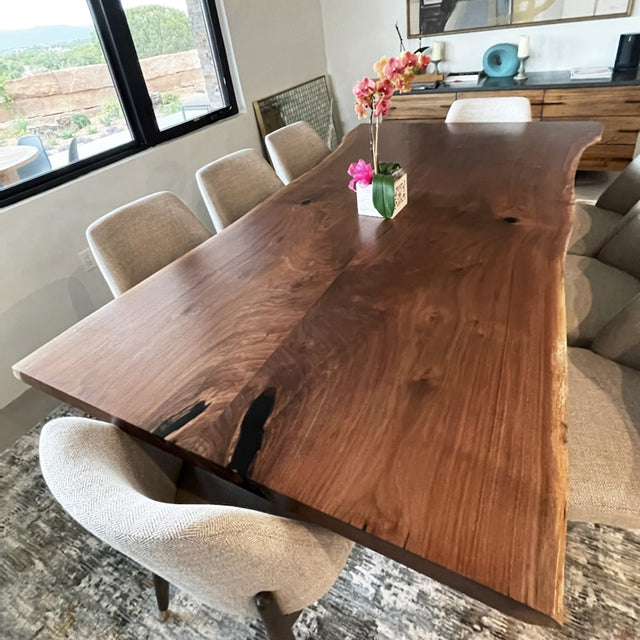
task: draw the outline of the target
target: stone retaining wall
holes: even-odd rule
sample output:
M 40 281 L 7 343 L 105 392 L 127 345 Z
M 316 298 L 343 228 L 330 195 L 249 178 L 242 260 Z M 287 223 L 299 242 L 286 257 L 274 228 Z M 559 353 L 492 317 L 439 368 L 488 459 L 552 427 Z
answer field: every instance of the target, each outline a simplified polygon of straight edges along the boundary
M 4 85 L 12 103 L 0 108 L 0 123 L 21 117 L 28 118 L 53 116 L 65 113 L 76 113 L 96 108 L 106 101 L 116 101 L 116 96 L 107 64 L 100 64 L 66 69 L 8 81 Z M 140 61 L 141 66 L 150 92 L 164 93 L 169 92 L 193 92 L 205 90 L 204 81 L 197 50 L 153 57 Z

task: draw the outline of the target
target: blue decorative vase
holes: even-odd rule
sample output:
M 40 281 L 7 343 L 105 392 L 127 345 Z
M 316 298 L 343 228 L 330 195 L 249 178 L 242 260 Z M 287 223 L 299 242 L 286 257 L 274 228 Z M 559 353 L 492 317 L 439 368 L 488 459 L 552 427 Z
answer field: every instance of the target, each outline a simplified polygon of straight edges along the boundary
M 518 69 L 517 46 L 509 43 L 501 43 L 491 46 L 485 53 L 483 57 L 483 68 L 487 76 L 492 77 L 513 77 Z

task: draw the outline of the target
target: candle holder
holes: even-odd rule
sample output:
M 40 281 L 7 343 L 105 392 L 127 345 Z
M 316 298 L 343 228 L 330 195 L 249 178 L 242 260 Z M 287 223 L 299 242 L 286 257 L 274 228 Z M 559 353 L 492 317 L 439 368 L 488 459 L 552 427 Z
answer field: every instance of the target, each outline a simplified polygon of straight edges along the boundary
M 441 62 L 441 60 L 432 60 L 435 66 L 435 72 L 436 74 L 440 73 L 439 66 L 439 65 Z
M 527 80 L 527 76 L 525 72 L 525 62 L 529 56 L 523 57 L 518 57 L 519 63 L 519 67 L 517 73 L 514 77 L 514 80 L 519 81 Z

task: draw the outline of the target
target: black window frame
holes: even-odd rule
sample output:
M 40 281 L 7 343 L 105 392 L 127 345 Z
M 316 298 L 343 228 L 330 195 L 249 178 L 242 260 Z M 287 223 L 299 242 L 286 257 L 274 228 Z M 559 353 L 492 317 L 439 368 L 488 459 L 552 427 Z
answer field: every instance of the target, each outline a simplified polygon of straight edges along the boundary
M 132 137 L 132 141 L 22 182 L 0 189 L 0 209 L 48 190 L 147 149 L 180 137 L 238 113 L 238 107 L 215 0 L 200 0 L 204 14 L 221 92 L 227 105 L 209 113 L 201 115 L 163 130 L 159 128 L 154 110 L 122 4 L 119 0 L 86 0 L 120 103 Z

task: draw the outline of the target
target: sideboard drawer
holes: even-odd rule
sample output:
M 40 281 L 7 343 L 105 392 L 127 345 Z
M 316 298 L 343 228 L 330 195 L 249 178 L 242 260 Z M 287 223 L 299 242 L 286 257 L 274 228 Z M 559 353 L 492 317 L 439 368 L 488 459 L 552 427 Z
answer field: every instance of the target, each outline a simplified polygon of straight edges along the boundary
M 390 110 L 385 118 L 390 119 L 414 120 L 418 121 L 423 120 L 433 120 L 444 121 L 449 108 L 456 98 L 456 93 L 437 94 L 426 95 L 412 94 L 396 95 L 392 98 Z
M 634 145 L 595 144 L 587 148 L 584 153 L 580 162 L 579 169 L 584 170 L 598 170 L 621 171 L 627 167 L 633 154 Z
M 640 117 L 640 86 L 631 86 L 627 87 L 558 89 L 545 89 L 543 112 L 543 118 L 575 116 L 583 116 L 596 119 L 600 116 L 631 116 Z
M 583 117 L 545 118 L 545 120 L 562 121 L 591 120 L 597 121 L 602 123 L 604 127 L 602 138 L 598 146 L 606 144 L 635 146 L 640 130 L 640 115 L 637 117 L 610 117 L 612 116 L 600 117 L 596 114 L 588 118 Z

